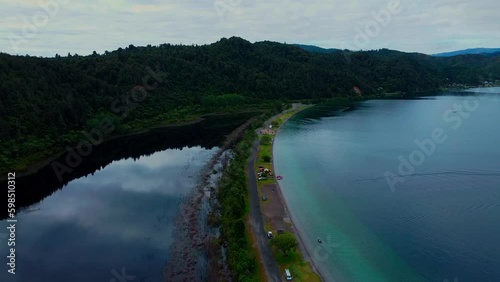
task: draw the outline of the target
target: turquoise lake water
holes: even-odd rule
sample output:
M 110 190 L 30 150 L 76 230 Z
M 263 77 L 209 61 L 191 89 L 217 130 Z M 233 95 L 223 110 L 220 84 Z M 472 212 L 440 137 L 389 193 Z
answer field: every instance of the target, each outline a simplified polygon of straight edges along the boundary
M 488 88 L 459 93 L 447 93 L 415 100 L 373 100 L 360 103 L 352 110 L 342 112 L 332 107 L 320 106 L 301 112 L 283 126 L 275 140 L 274 153 L 275 171 L 284 177 L 280 184 L 294 222 L 301 231 L 312 258 L 328 281 L 390 281 L 500 281 L 500 105 L 500 88 Z M 323 239 L 323 245 L 317 242 L 318 237 Z

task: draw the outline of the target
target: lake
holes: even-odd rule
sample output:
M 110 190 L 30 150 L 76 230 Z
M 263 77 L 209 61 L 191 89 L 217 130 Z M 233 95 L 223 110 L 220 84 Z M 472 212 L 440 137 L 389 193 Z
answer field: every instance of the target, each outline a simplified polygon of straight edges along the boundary
M 373 100 L 362 102 L 346 112 L 331 106 L 317 106 L 296 115 L 283 126 L 275 140 L 274 159 L 276 173 L 284 177 L 280 184 L 294 223 L 298 227 L 314 261 L 328 281 L 395 281 L 500 281 L 500 162 L 500 125 L 500 88 L 472 89 L 465 92 L 448 92 L 413 100 Z M 324 242 L 320 245 L 316 238 L 321 238 Z
M 252 115 L 246 115 L 211 117 L 202 122 L 186 126 L 154 129 L 146 133 L 121 137 L 99 145 L 70 173 L 64 174 L 63 181 L 59 181 L 50 165 L 41 169 L 38 173 L 16 179 L 16 204 L 21 207 L 17 215 L 16 232 L 16 275 L 7 273 L 6 220 L 1 221 L 0 243 L 3 269 L 0 273 L 0 281 L 11 282 L 51 282 L 127 281 L 156 282 L 175 272 L 188 261 L 197 281 L 204 278 L 204 258 L 197 249 L 191 249 L 190 239 L 183 231 L 203 238 L 206 213 L 193 213 L 200 218 L 191 225 L 181 217 L 187 206 L 192 207 L 189 201 L 203 183 L 202 177 L 208 173 L 212 175 L 213 164 L 220 171 L 213 159 L 228 134 Z M 65 154 L 56 160 L 64 164 Z M 180 273 L 175 276 L 183 279 L 187 273 Z M 180 256 L 190 251 L 184 258 Z

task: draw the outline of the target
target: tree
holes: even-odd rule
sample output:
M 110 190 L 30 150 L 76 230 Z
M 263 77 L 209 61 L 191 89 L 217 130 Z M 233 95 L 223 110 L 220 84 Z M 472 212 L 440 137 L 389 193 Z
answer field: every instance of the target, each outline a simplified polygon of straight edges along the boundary
M 271 156 L 267 154 L 263 155 L 262 158 L 263 162 L 269 162 L 267 163 L 271 162 Z
M 287 232 L 276 236 L 271 240 L 271 246 L 274 246 L 286 256 L 292 251 L 296 249 L 298 245 L 297 241 L 293 234 Z
M 263 145 L 270 145 L 271 143 L 272 137 L 269 135 L 263 135 L 261 139 L 261 140 L 260 144 Z
M 281 102 L 279 101 L 274 101 L 273 104 L 274 109 L 275 107 L 276 112 L 280 112 L 283 111 L 283 106 Z

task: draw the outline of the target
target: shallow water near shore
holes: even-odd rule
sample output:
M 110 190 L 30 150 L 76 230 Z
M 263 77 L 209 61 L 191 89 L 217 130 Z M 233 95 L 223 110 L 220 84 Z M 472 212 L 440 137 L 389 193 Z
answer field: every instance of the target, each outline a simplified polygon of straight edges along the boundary
M 342 112 L 331 107 L 319 106 L 298 114 L 281 127 L 274 144 L 274 163 L 276 172 L 285 178 L 279 182 L 295 224 L 299 229 L 315 263 L 321 270 L 327 280 L 346 281 L 443 281 L 500 281 L 500 161 L 500 127 L 496 125 L 500 117 L 500 88 L 490 88 L 461 93 L 447 93 L 423 99 L 405 100 L 373 100 L 360 103 L 351 111 Z M 437 128 L 445 142 L 430 144 L 426 153 L 414 141 L 434 140 L 433 133 Z M 402 157 L 415 169 L 412 173 L 399 176 Z M 400 181 L 391 187 L 385 176 L 386 172 L 394 174 Z M 322 245 L 317 242 L 317 237 L 323 238 Z

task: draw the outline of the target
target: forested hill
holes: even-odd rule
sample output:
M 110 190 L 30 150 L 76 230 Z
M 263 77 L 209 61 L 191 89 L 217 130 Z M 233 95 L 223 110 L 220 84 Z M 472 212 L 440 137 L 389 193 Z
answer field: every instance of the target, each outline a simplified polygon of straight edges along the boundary
M 266 104 L 271 100 L 312 99 L 354 96 L 353 86 L 359 87 L 364 95 L 380 94 L 397 91 L 409 92 L 434 89 L 453 83 L 476 84 L 490 77 L 500 79 L 500 56 L 467 55 L 448 58 L 438 58 L 416 53 L 405 53 L 387 50 L 356 52 L 343 51 L 327 54 L 308 52 L 296 46 L 270 42 L 253 43 L 234 37 L 203 46 L 186 46 L 163 44 L 159 46 L 131 47 L 89 56 L 68 55 L 45 58 L 0 54 L 0 166 L 2 171 L 8 166 L 16 164 L 15 160 L 28 157 L 31 161 L 51 152 L 48 148 L 60 148 L 78 141 L 83 130 L 90 130 L 105 117 L 111 118 L 117 128 L 113 134 L 121 133 L 167 121 L 183 120 L 190 115 L 221 111 L 258 103 Z M 140 102 L 130 104 L 130 91 L 135 86 L 144 84 L 144 78 L 153 89 L 148 91 L 148 97 Z M 120 115 L 116 109 L 128 108 L 127 115 Z

